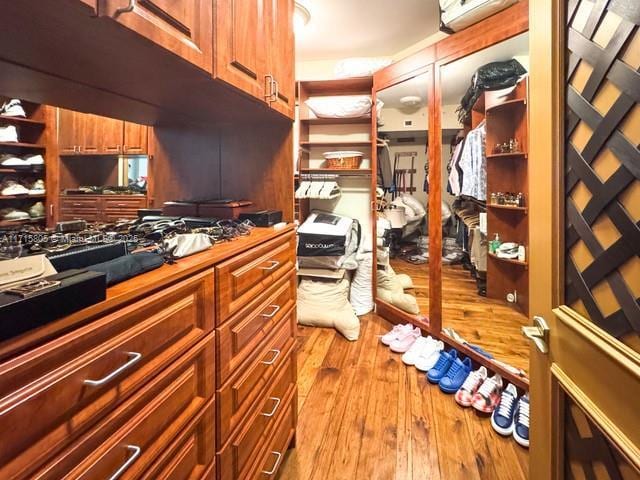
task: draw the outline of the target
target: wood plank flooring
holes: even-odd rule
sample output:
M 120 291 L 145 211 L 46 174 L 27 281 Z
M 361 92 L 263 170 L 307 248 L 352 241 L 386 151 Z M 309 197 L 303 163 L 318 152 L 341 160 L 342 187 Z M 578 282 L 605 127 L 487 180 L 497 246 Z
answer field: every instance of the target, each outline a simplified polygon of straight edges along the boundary
M 331 329 L 299 327 L 298 361 L 299 417 L 296 448 L 289 451 L 282 466 L 279 478 L 291 480 L 373 480 L 425 480 L 526 479 L 528 475 L 528 452 L 509 438 L 502 438 L 492 430 L 489 418 L 476 415 L 475 411 L 460 408 L 453 398 L 427 382 L 423 374 L 401 362 L 400 355 L 393 353 L 378 340 L 391 326 L 387 321 L 375 315 L 362 316 L 361 338 L 356 342 L 349 342 Z
M 467 341 L 479 345 L 500 360 L 528 372 L 529 368 L 529 342 L 521 335 L 521 327 L 530 323 L 527 317 L 501 300 L 482 297 L 477 294 L 476 282 L 461 265 L 442 265 L 443 295 L 443 327 L 451 327 Z M 428 273 L 428 265 L 413 265 L 402 260 L 392 260 L 392 266 L 396 273 L 407 273 L 413 280 L 415 289 L 406 291 L 416 296 L 422 314 L 427 315 L 429 310 Z

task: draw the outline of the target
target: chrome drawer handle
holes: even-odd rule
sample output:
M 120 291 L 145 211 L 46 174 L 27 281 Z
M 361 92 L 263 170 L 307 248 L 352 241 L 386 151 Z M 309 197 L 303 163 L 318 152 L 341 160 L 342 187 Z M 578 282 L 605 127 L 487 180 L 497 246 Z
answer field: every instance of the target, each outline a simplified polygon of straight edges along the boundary
M 280 262 L 278 261 L 269 261 L 268 263 L 272 264 L 268 267 L 258 267 L 259 269 L 264 270 L 270 271 L 275 269 L 276 268 L 280 265 Z
M 282 455 L 280 452 L 272 451 L 270 454 L 275 455 L 276 459 L 275 463 L 272 469 L 268 471 L 264 470 L 263 469 L 262 473 L 270 476 L 274 474 L 277 470 L 279 466 Z
M 121 14 L 125 13 L 132 12 L 136 6 L 136 0 L 129 0 L 129 4 L 127 6 L 119 8 L 114 12 L 113 17 L 114 18 L 115 18 Z
M 126 445 L 127 450 L 134 452 L 118 469 L 114 474 L 110 476 L 108 480 L 114 480 L 118 479 L 141 454 L 141 447 L 134 445 Z
M 125 364 L 119 367 L 110 373 L 106 376 L 98 380 L 84 380 L 84 385 L 95 386 L 101 386 L 105 384 L 117 376 L 125 370 L 129 368 L 138 362 L 142 358 L 142 354 L 137 352 L 126 352 L 130 359 Z
M 275 401 L 275 405 L 270 413 L 262 413 L 260 414 L 266 417 L 273 417 L 275 414 L 281 402 L 281 399 L 276 397 L 270 397 L 269 400 L 271 400 Z
M 274 364 L 278 358 L 281 352 L 280 350 L 274 349 L 269 351 L 272 352 L 275 354 L 272 359 L 273 360 L 267 361 L 262 361 L 261 363 L 269 366 Z
M 281 307 L 278 305 L 270 305 L 269 307 L 275 309 L 269 314 L 262 313 L 261 316 L 269 319 L 272 318 L 280 311 Z

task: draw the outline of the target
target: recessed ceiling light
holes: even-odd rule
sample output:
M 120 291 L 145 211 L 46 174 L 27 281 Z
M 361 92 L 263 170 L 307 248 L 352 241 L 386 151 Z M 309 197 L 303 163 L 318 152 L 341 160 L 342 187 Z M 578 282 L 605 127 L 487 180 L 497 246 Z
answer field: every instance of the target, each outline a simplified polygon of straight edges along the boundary
M 297 1 L 294 4 L 294 19 L 293 17 L 294 25 L 294 30 L 297 32 L 301 32 L 304 27 L 308 24 L 311 18 L 311 14 L 308 8 L 301 3 Z

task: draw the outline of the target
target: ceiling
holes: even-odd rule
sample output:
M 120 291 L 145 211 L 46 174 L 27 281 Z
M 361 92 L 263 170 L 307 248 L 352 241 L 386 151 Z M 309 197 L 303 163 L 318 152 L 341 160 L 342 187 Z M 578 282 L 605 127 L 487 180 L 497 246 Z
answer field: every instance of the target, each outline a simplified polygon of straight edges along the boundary
M 384 102 L 384 108 L 406 108 L 400 101 L 400 99 L 407 96 L 416 96 L 422 98 L 419 107 L 423 107 L 427 105 L 427 99 L 428 79 L 427 74 L 423 74 L 410 79 L 377 92 L 377 98 Z M 412 110 L 418 108 L 417 104 Z
M 311 12 L 311 20 L 305 27 L 296 33 L 296 61 L 333 60 L 354 57 L 368 57 L 391 56 L 437 32 L 439 24 L 438 0 L 299 0 Z

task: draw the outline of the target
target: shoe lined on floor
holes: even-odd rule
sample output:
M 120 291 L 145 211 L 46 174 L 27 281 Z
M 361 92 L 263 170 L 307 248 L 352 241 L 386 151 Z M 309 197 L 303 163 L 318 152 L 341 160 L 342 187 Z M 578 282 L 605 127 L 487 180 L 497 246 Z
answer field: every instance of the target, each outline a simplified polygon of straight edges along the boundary
M 8 125 L 6 126 L 0 126 L 0 142 L 18 142 L 18 133 L 16 127 L 12 125 Z
M 455 399 L 458 404 L 464 407 L 469 407 L 472 405 L 473 397 L 481 385 L 487 378 L 488 374 L 486 367 L 482 366 L 478 370 L 472 371 L 455 394 Z
M 431 336 L 425 337 L 422 336 L 417 339 L 409 349 L 403 354 L 402 359 L 403 363 L 409 366 L 414 366 L 420 355 L 422 351 L 435 341 Z
M 4 196 L 19 195 L 29 195 L 29 190 L 25 186 L 19 183 L 13 179 L 5 179 L 2 183 L 1 187 L 0 194 Z
M 420 351 L 419 355 L 414 364 L 417 370 L 423 372 L 427 372 L 434 367 L 439 358 L 441 353 L 444 349 L 444 343 L 441 341 L 436 341 L 434 338 L 434 341 Z
M 0 115 L 10 117 L 21 117 L 26 118 L 26 114 L 19 99 L 10 99 L 9 101 L 5 102 L 0 110 Z
M 529 448 L 529 436 L 530 414 L 529 394 L 526 394 L 518 400 L 516 410 L 514 416 L 513 437 L 518 444 L 526 448 Z
M 516 387 L 510 383 L 502 393 L 499 404 L 491 416 L 491 424 L 494 430 L 501 435 L 508 436 L 513 433 L 514 415 L 518 399 L 518 395 Z
M 473 397 L 472 406 L 477 410 L 486 413 L 492 413 L 500 401 L 500 395 L 503 383 L 500 374 L 495 374 L 494 376 L 486 379 Z
M 381 337 L 381 341 L 384 345 L 388 346 L 394 341 L 399 338 L 400 335 L 413 330 L 413 324 L 407 324 L 403 325 L 397 324 L 388 332 Z
M 27 165 L 44 165 L 45 162 L 43 156 L 40 154 L 32 154 L 24 157 L 24 161 L 25 161 Z
M 46 193 L 44 180 L 40 179 L 38 179 L 31 185 L 28 191 L 29 195 L 41 195 Z
M 37 218 L 45 216 L 45 208 L 43 202 L 38 202 L 31 206 L 28 212 L 30 217 L 33 218 Z
M 453 361 L 449 369 L 439 382 L 439 386 L 441 391 L 448 394 L 456 393 L 460 388 L 472 370 L 472 363 L 470 358 L 466 357 L 463 361 L 458 358 Z
M 432 383 L 438 383 L 442 379 L 449 369 L 453 361 L 457 359 L 457 352 L 454 348 L 448 352 L 443 350 L 440 355 L 433 368 L 430 369 L 427 373 L 427 379 Z
M 410 331 L 402 333 L 392 342 L 389 346 L 392 351 L 396 353 L 403 353 L 407 352 L 416 341 L 421 337 L 421 333 L 420 329 L 416 327 Z

